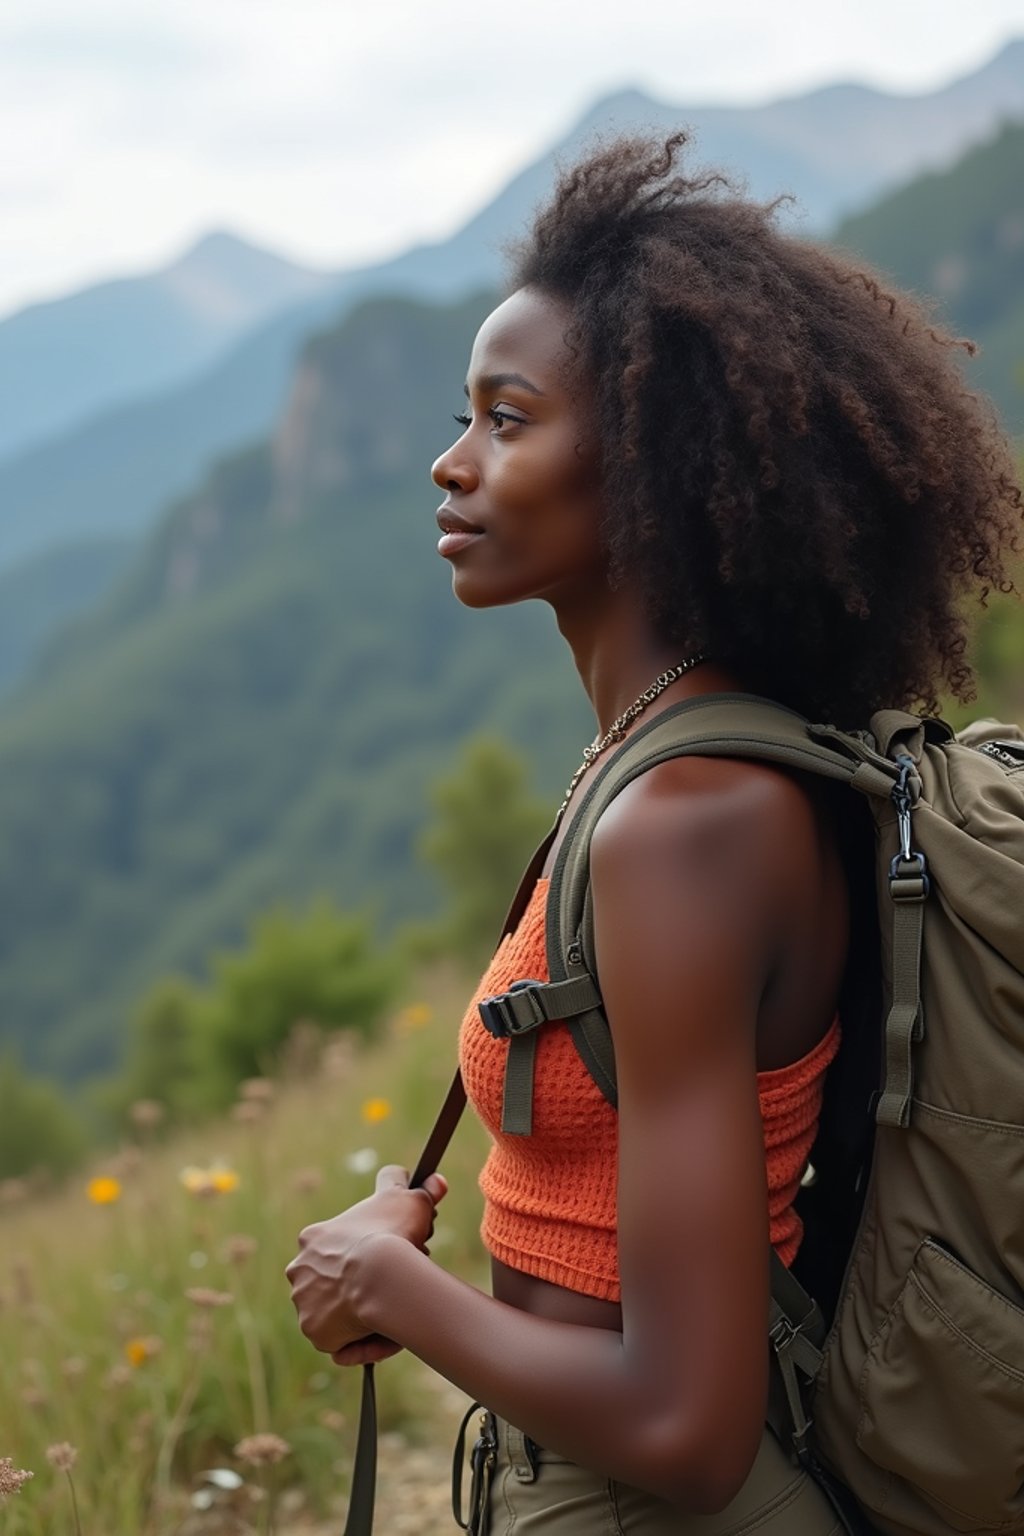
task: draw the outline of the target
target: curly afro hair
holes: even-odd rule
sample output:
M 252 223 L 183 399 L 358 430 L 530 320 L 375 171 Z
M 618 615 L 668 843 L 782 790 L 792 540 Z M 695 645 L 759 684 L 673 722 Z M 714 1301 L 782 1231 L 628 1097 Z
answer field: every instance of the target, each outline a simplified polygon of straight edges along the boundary
M 687 135 L 667 139 L 623 138 L 602 146 L 566 172 L 514 257 L 513 285 L 535 287 L 567 305 L 571 353 L 597 403 L 614 579 L 638 581 L 659 634 L 688 651 L 699 647 L 736 670 L 745 685 L 816 717 L 855 727 L 881 706 L 915 706 L 934 713 L 942 692 L 972 698 L 965 594 L 1012 589 L 1006 558 L 1019 548 L 1022 510 L 1012 457 L 991 408 L 966 388 L 953 349 L 972 347 L 941 332 L 918 302 L 887 289 L 879 277 L 832 250 L 779 232 L 771 206 L 744 200 L 719 174 L 682 174 L 678 163 Z

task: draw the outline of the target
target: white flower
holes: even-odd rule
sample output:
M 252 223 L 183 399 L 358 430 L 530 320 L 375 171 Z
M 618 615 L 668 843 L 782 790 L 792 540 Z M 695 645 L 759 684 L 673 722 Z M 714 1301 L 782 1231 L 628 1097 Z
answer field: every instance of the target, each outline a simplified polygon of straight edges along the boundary
M 229 1491 L 237 1489 L 242 1486 L 244 1480 L 235 1470 L 228 1468 L 215 1468 L 207 1471 L 204 1475 L 207 1482 L 220 1489 Z
M 364 1147 L 348 1155 L 344 1160 L 344 1166 L 350 1172 L 363 1175 L 373 1172 L 379 1164 L 379 1155 L 375 1149 L 370 1147 Z

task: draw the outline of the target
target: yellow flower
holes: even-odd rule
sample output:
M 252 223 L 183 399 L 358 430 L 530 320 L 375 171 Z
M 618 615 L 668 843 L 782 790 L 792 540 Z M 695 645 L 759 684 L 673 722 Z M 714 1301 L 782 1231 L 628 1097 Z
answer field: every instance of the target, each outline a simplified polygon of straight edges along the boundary
M 201 1195 L 209 1192 L 210 1188 L 208 1171 L 195 1165 L 189 1165 L 181 1170 L 179 1177 L 183 1186 L 190 1194 Z
M 397 1021 L 399 1030 L 404 1033 L 409 1033 L 424 1027 L 430 1023 L 433 1017 L 433 1011 L 430 1005 L 421 1002 L 407 1006 L 399 1013 Z
M 391 1114 L 392 1106 L 387 1099 L 380 1097 L 372 1097 L 363 1102 L 362 1109 L 362 1117 L 367 1124 L 377 1124 L 388 1118 Z
M 120 1197 L 122 1190 L 120 1182 L 115 1178 L 108 1176 L 98 1176 L 91 1179 L 86 1188 L 87 1197 L 93 1203 L 99 1205 L 107 1205 L 115 1203 Z
M 126 1357 L 132 1367 L 137 1368 L 144 1364 L 146 1360 L 159 1353 L 161 1345 L 159 1340 L 151 1336 L 145 1337 L 135 1337 L 126 1341 L 124 1348 Z
M 199 1197 L 230 1193 L 239 1187 L 240 1177 L 235 1171 L 220 1164 L 207 1168 L 191 1165 L 184 1168 L 179 1175 L 181 1183 L 189 1193 Z

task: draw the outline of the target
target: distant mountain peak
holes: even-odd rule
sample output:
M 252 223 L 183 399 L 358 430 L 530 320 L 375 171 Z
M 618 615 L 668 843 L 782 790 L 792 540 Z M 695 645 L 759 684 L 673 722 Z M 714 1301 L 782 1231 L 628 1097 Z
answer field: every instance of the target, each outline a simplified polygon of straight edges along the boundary
M 201 236 L 170 264 L 166 271 L 172 274 L 194 266 L 207 270 L 228 270 L 233 274 L 244 268 L 254 269 L 285 268 L 311 276 L 316 274 L 280 254 L 262 247 L 228 230 L 215 229 Z
M 328 275 L 312 271 L 225 230 L 214 230 L 202 236 L 158 276 L 158 282 L 192 313 L 202 317 L 206 323 L 239 328 L 254 321 L 280 303 L 284 294 L 296 301 L 334 280 Z

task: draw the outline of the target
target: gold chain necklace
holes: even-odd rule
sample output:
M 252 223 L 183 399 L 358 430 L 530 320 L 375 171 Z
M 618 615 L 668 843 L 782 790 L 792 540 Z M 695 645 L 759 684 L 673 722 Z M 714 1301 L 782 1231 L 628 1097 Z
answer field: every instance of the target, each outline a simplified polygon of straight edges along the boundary
M 556 821 L 560 820 L 577 786 L 585 773 L 592 764 L 610 745 L 621 740 L 630 724 L 668 687 L 680 677 L 707 659 L 704 653 L 698 653 L 683 662 L 660 674 L 612 724 L 603 736 L 584 748 L 583 759 L 573 775 L 557 814 Z

